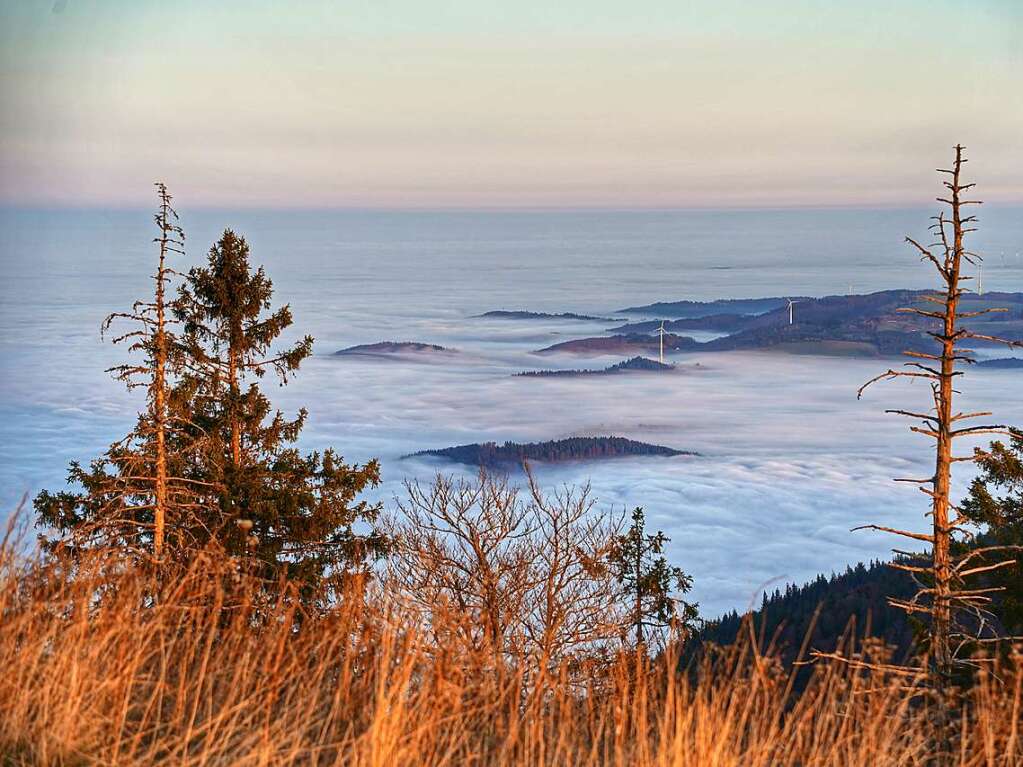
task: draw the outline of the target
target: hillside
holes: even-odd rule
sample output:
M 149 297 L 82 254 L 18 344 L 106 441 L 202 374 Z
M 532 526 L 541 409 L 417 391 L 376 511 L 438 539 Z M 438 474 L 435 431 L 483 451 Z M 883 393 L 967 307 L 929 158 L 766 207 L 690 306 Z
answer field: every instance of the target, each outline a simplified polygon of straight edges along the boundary
M 506 467 L 518 465 L 527 460 L 549 463 L 584 460 L 593 460 L 632 456 L 693 456 L 697 453 L 611 436 L 596 437 L 578 437 L 534 443 L 522 443 L 506 442 L 502 445 L 493 442 L 469 444 L 438 449 L 420 451 L 403 457 L 434 456 L 473 466 L 494 467 Z
M 726 332 L 725 336 L 700 344 L 688 344 L 678 349 L 706 351 L 768 350 L 849 356 L 894 356 L 906 351 L 928 351 L 934 349 L 934 339 L 928 334 L 936 328 L 933 320 L 900 310 L 907 308 L 925 309 L 931 306 L 924 298 L 930 291 L 890 290 L 861 295 L 842 295 L 797 299 L 790 309 L 787 300 L 774 298 L 701 303 L 686 301 L 638 307 L 627 311 L 653 313 L 665 318 L 626 324 L 609 330 L 617 338 L 647 335 L 656 343 L 656 332 L 662 322 L 670 333 L 698 330 Z M 961 300 L 961 312 L 969 314 L 995 308 L 1006 311 L 962 319 L 962 326 L 981 334 L 1015 340 L 1023 339 L 1023 293 L 988 293 L 982 296 L 967 293 Z M 1016 363 L 992 361 L 984 367 L 1016 368 Z M 993 347 L 991 343 L 982 339 L 971 342 L 972 347 Z M 579 339 L 586 349 L 595 346 L 591 339 Z M 572 342 L 566 342 L 558 348 L 572 348 Z M 631 340 L 633 346 L 641 346 L 641 341 Z M 680 319 L 667 319 L 680 314 Z
M 801 351 L 819 351 L 825 353 L 857 353 L 890 356 L 906 351 L 926 351 L 934 349 L 934 339 L 927 333 L 935 329 L 934 321 L 914 314 L 898 311 L 903 308 L 925 308 L 930 306 L 923 298 L 929 291 L 892 290 L 863 295 L 829 296 L 818 299 L 804 299 L 793 306 L 791 324 L 788 305 L 754 318 L 745 328 L 728 336 L 712 340 L 701 347 L 708 351 L 767 348 L 792 346 Z M 1007 312 L 966 319 L 962 326 L 990 335 L 1000 335 L 1014 339 L 1023 338 L 1023 294 L 964 295 L 961 303 L 963 313 L 992 308 L 1007 308 Z M 982 341 L 976 341 L 975 346 L 987 345 Z
M 827 652 L 832 651 L 852 620 L 853 629 L 860 638 L 867 634 L 881 639 L 899 655 L 910 651 L 914 638 L 914 624 L 901 609 L 890 606 L 886 600 L 890 597 L 905 600 L 912 598 L 917 588 L 908 574 L 887 562 L 875 561 L 867 565 L 861 563 L 828 577 L 820 575 L 812 581 L 799 586 L 791 584 L 763 595 L 759 608 L 751 613 L 756 631 L 768 640 L 777 637 L 782 659 L 793 661 L 813 622 L 808 648 Z M 738 640 L 744 617 L 734 611 L 716 620 L 709 621 L 702 627 L 688 653 L 693 654 L 704 643 L 730 645 Z M 1002 594 L 996 591 L 992 596 L 991 610 L 996 617 L 989 617 L 1002 636 L 1023 634 L 1017 611 L 1006 626 L 1000 622 L 1010 614 L 1002 612 Z M 968 546 L 980 549 L 1000 543 L 987 533 L 979 533 Z M 970 587 L 979 589 L 997 586 L 998 582 L 983 574 L 973 576 Z M 978 564 L 998 561 L 1001 557 L 995 553 L 992 559 L 976 560 Z M 821 610 L 814 623 L 813 617 L 819 606 Z
M 756 629 L 769 639 L 777 636 L 783 656 L 788 662 L 794 659 L 806 635 L 818 606 L 820 610 L 811 635 L 810 648 L 831 652 L 851 620 L 855 620 L 855 629 L 861 637 L 869 623 L 870 633 L 903 652 L 908 650 L 914 636 L 903 610 L 891 607 L 887 602 L 887 597 L 910 598 L 914 592 L 914 585 L 906 573 L 891 567 L 888 563 L 875 561 L 867 565 L 860 563 L 828 578 L 821 574 L 811 582 L 798 586 L 791 584 L 764 595 L 759 607 L 752 615 Z M 696 644 L 710 642 L 721 645 L 729 645 L 736 641 L 744 617 L 734 611 L 717 620 L 707 622 L 699 633 Z
M 628 334 L 603 337 L 591 337 L 562 342 L 537 350 L 536 354 L 568 353 L 582 355 L 622 354 L 659 354 L 660 342 L 656 336 L 640 334 Z M 671 334 L 664 334 L 664 351 L 693 351 L 698 349 L 700 344 L 690 337 Z

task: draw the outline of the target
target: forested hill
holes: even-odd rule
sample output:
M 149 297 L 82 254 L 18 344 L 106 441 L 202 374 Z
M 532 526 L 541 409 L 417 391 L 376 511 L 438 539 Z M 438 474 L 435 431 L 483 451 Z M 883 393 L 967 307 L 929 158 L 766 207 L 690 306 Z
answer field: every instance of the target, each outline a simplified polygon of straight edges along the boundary
M 502 446 L 494 442 L 477 443 L 417 452 L 404 457 L 435 456 L 474 466 L 495 467 L 516 465 L 528 460 L 552 463 L 579 460 L 589 460 L 631 456 L 663 456 L 667 457 L 698 454 L 614 436 L 597 437 L 579 437 L 535 443 L 523 443 L 505 442 Z
M 624 361 L 612 365 L 602 369 L 543 370 L 525 371 L 514 375 L 524 377 L 567 377 L 590 376 L 602 376 L 633 372 L 663 372 L 675 370 L 675 366 L 640 356 L 636 356 Z
M 434 344 L 410 341 L 397 342 L 393 341 L 384 341 L 375 343 L 365 344 L 348 347 L 335 352 L 334 356 L 353 355 L 387 355 L 405 353 L 451 353 L 455 350 Z
M 855 631 L 861 638 L 869 622 L 870 634 L 897 648 L 897 654 L 909 650 L 913 637 L 912 629 L 903 611 L 888 604 L 887 597 L 908 599 L 916 590 L 908 575 L 884 562 L 873 562 L 868 566 L 858 564 L 842 573 L 826 577 L 822 575 L 802 586 L 789 585 L 764 596 L 759 609 L 752 616 L 758 635 L 762 633 L 769 641 L 777 633 L 786 661 L 794 661 L 819 604 L 821 609 L 812 633 L 809 648 L 831 652 L 851 620 L 855 619 Z M 734 611 L 720 619 L 707 623 L 699 633 L 695 645 L 707 642 L 723 645 L 734 643 L 743 621 L 743 616 Z
M 525 320 L 563 320 L 586 321 L 613 322 L 620 321 L 612 318 L 579 314 L 571 312 L 553 313 L 518 310 L 493 310 L 476 316 L 477 318 L 494 319 Z
M 903 600 L 911 599 L 917 588 L 908 574 L 885 561 L 847 568 L 844 572 L 826 577 L 822 575 L 801 586 L 791 585 L 764 595 L 759 608 L 751 615 L 757 634 L 769 640 L 777 633 L 784 660 L 794 660 L 810 626 L 814 613 L 820 604 L 820 614 L 814 626 L 808 648 L 827 652 L 833 650 L 852 620 L 856 636 L 861 640 L 866 634 L 881 639 L 895 651 L 896 656 L 903 655 L 910 649 L 914 638 L 914 623 L 901 609 L 890 606 L 886 600 L 890 597 Z M 1005 636 L 1023 636 L 1022 588 L 1014 575 L 997 576 L 991 572 L 975 576 L 970 588 L 993 588 L 987 619 L 998 634 Z M 690 659 L 704 643 L 727 645 L 734 642 L 743 624 L 743 617 L 734 611 L 717 620 L 706 622 L 683 653 Z M 1004 544 L 1005 540 L 984 531 L 964 545 L 973 550 Z M 977 564 L 992 564 L 1002 559 L 1003 553 L 993 553 L 989 559 L 977 559 Z M 1018 561 L 1023 569 L 1023 555 Z

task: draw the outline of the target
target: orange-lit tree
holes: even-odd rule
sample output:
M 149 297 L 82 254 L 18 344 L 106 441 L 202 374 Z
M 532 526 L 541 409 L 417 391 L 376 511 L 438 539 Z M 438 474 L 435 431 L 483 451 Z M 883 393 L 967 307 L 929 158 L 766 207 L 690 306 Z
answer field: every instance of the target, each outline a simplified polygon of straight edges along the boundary
M 876 381 L 898 378 L 922 379 L 929 383 L 933 408 L 926 412 L 888 410 L 921 422 L 911 430 L 935 440 L 935 472 L 927 478 L 897 480 L 917 484 L 930 500 L 931 529 L 925 533 L 871 525 L 865 527 L 890 532 L 930 546 L 929 559 L 892 563 L 911 574 L 920 587 L 911 599 L 889 601 L 914 615 L 923 615 L 928 621 L 928 649 L 937 690 L 947 686 L 956 666 L 974 663 L 967 655 L 978 643 L 993 640 L 987 608 L 997 587 L 969 587 L 968 578 L 1012 565 L 1012 558 L 991 562 L 986 557 L 1006 550 L 998 547 L 969 548 L 956 555 L 954 541 L 971 519 L 950 498 L 952 468 L 955 463 L 976 461 L 979 455 L 956 456 L 952 450 L 956 439 L 980 435 L 1009 433 L 1003 425 L 962 425 L 973 419 L 992 415 L 987 412 L 962 413 L 955 409 L 956 379 L 964 375 L 958 366 L 975 362 L 964 343 L 973 340 L 1018 346 L 1022 344 L 977 332 L 962 321 L 1006 310 L 992 306 L 965 312 L 960 303 L 967 291 L 965 267 L 978 264 L 982 257 L 966 249 L 966 236 L 975 229 L 976 216 L 965 214 L 965 207 L 981 203 L 965 195 L 975 185 L 963 181 L 963 146 L 956 145 L 952 168 L 938 170 L 949 177 L 944 183 L 948 194 L 937 199 L 949 208 L 936 216 L 932 228 L 938 241 L 927 247 L 908 237 L 907 241 L 933 266 L 940 279 L 940 290 L 924 297 L 925 305 L 900 310 L 923 318 L 936 326 L 930 333 L 938 346 L 933 352 L 905 351 L 914 360 L 901 370 L 890 369 L 863 386 L 858 395 Z
M 184 327 L 182 347 L 189 364 L 186 386 L 192 391 L 194 427 L 206 445 L 200 467 L 203 480 L 211 490 L 204 528 L 227 552 L 248 562 L 252 570 L 270 582 L 284 576 L 305 586 L 310 594 L 325 573 L 362 567 L 366 560 L 384 550 L 384 537 L 372 530 L 356 533 L 356 524 L 372 527 L 380 506 L 358 499 L 359 493 L 379 482 L 379 468 L 375 459 L 360 467 L 347 465 L 333 450 L 303 455 L 294 446 L 307 417 L 304 408 L 291 421 L 273 407 L 256 382 L 269 370 L 284 384 L 312 352 L 313 338 L 306 336 L 288 348 L 272 353 L 270 347 L 293 322 L 289 306 L 271 310 L 272 284 L 262 268 L 251 269 L 247 241 L 228 229 L 210 250 L 206 266 L 190 269 L 174 309 Z
M 129 343 L 129 351 L 142 357 L 139 361 L 114 367 L 110 371 L 131 389 L 144 388 L 147 402 L 132 431 L 86 468 L 73 461 L 67 479 L 76 489 L 52 493 L 44 490 L 34 499 L 40 525 L 57 531 L 61 537 L 55 543 L 66 549 L 105 543 L 162 561 L 169 547 L 176 552 L 188 544 L 181 536 L 199 507 L 202 483 L 187 467 L 195 444 L 190 436 L 191 406 L 186 389 L 178 387 L 184 361 L 177 339 L 172 303 L 167 300 L 168 284 L 175 272 L 168 263 L 171 256 L 183 254 L 184 236 L 171 203 L 172 198 L 163 182 L 156 184 L 160 204 L 154 217 L 158 232 L 158 252 L 152 300 L 138 300 L 129 312 L 117 312 L 107 317 L 102 326 L 104 333 L 120 322 L 127 322 L 133 327 L 113 338 L 114 343 Z

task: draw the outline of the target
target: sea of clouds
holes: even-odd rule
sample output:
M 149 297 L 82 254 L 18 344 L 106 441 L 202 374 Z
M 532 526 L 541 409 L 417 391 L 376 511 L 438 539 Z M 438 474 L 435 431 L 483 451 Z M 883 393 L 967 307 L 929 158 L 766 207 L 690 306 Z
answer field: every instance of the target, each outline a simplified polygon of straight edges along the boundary
M 533 351 L 558 341 L 602 332 L 607 323 L 484 319 L 474 316 L 489 309 L 524 309 L 615 316 L 621 307 L 664 300 L 835 293 L 928 285 L 929 275 L 899 244 L 900 236 L 926 225 L 926 212 L 812 211 L 766 214 L 398 214 L 198 212 L 184 218 L 190 245 L 185 265 L 198 262 L 221 226 L 229 223 L 251 239 L 254 262 L 266 264 L 280 301 L 292 303 L 297 332 L 316 335 L 316 352 L 288 387 L 263 386 L 284 411 L 310 410 L 303 448 L 336 447 L 349 461 L 382 460 L 384 483 L 372 494 L 392 509 L 409 477 L 427 481 L 438 472 L 470 474 L 472 469 L 425 458 L 402 459 L 409 452 L 472 442 L 546 440 L 579 435 L 617 435 L 701 453 L 699 457 L 635 458 L 534 467 L 544 486 L 589 484 L 600 509 L 617 512 L 643 505 L 652 526 L 671 536 L 670 557 L 695 577 L 694 595 L 708 616 L 748 605 L 767 583 L 798 582 L 865 560 L 885 557 L 897 542 L 888 535 L 849 529 L 863 523 L 924 528 L 927 498 L 892 477 L 925 476 L 931 471 L 930 445 L 883 409 L 927 406 L 927 388 L 907 381 L 878 384 L 857 402 L 857 386 L 885 369 L 892 361 L 757 353 L 677 354 L 673 373 L 561 378 L 516 378 L 523 369 L 605 367 L 619 357 L 536 356 Z M 145 212 L 2 212 L 0 243 L 0 501 L 11 510 L 22 494 L 61 485 L 68 459 L 88 460 L 130 427 L 139 402 L 102 371 L 123 360 L 122 352 L 97 336 L 103 314 L 123 308 L 147 290 L 152 250 Z M 962 410 L 993 409 L 997 422 L 1023 424 L 1019 371 L 975 370 L 962 382 Z M 1005 214 L 986 245 L 995 252 L 984 281 L 996 289 L 1023 290 L 1023 268 L 1012 249 L 1021 239 L 1020 216 Z M 445 345 L 458 353 L 377 358 L 332 355 L 338 348 L 382 340 L 412 340 Z M 965 466 L 957 475 L 956 492 L 963 493 L 971 475 Z M 878 244 L 878 217 L 892 240 Z

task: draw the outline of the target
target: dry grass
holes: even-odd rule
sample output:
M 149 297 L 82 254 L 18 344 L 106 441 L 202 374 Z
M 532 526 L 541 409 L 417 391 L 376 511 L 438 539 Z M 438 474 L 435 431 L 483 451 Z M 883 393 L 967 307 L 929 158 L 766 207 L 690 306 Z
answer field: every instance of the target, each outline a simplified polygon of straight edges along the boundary
M 749 642 L 708 659 L 692 674 L 668 673 L 673 664 L 641 664 L 628 655 L 539 677 L 510 658 L 446 654 L 396 617 L 368 607 L 353 593 L 331 614 L 306 617 L 288 600 L 266 605 L 246 598 L 253 584 L 231 578 L 225 562 L 203 557 L 155 593 L 151 579 L 100 561 L 69 574 L 56 567 L 18 560 L 7 547 L 0 567 L 0 748 L 3 764 L 242 765 L 672 765 L 757 767 L 771 765 L 923 765 L 932 763 L 930 714 L 915 680 L 864 672 L 841 663 L 817 664 L 804 691 L 794 694 L 789 674 Z M 957 711 L 954 764 L 999 767 L 1023 764 L 1020 728 L 1023 657 L 1018 652 L 964 693 Z

